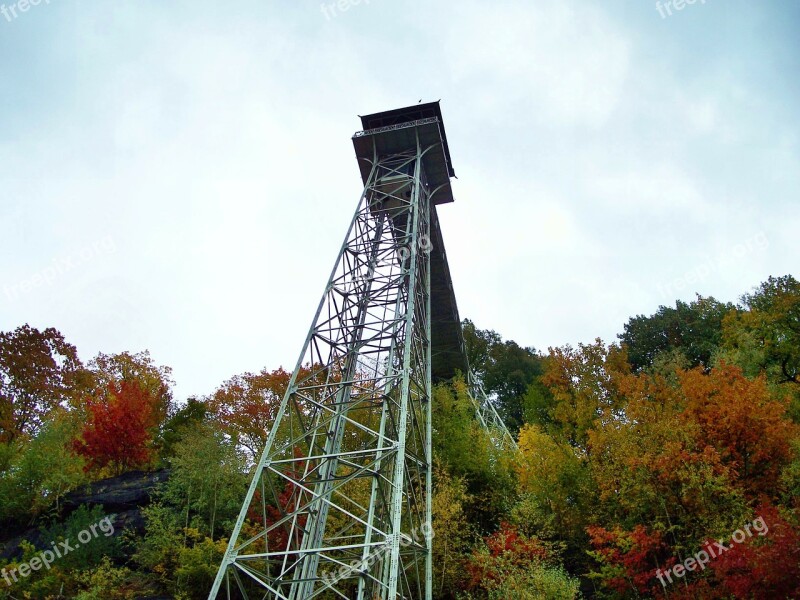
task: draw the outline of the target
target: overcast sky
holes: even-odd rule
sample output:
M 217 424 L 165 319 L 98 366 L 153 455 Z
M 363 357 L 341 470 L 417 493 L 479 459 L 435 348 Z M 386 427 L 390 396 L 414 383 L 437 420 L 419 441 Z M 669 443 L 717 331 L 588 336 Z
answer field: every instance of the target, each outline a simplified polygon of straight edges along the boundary
M 770 275 L 798 274 L 800 215 L 800 2 L 701 0 L 689 5 L 639 0 L 595 2 L 537 0 L 511 1 L 351 0 L 323 9 L 318 0 L 263 1 L 43 0 L 36 6 L 4 0 L 0 26 L 0 331 L 22 325 L 58 328 L 87 361 L 98 352 L 150 350 L 156 361 L 173 367 L 178 399 L 208 393 L 235 373 L 294 365 L 362 187 L 350 139 L 360 124 L 357 115 L 441 99 L 455 172 L 455 202 L 439 208 L 460 314 L 526 346 L 546 347 L 615 338 L 629 317 L 700 294 L 731 302 Z

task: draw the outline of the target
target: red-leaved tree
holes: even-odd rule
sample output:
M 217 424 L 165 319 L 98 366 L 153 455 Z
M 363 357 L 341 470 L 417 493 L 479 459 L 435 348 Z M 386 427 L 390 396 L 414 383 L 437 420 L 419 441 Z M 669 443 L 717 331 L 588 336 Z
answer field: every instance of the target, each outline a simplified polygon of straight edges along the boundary
M 767 503 L 762 503 L 756 511 L 766 526 L 761 528 L 760 534 L 748 537 L 744 543 L 733 547 L 709 565 L 716 580 L 727 593 L 718 596 L 727 598 L 729 593 L 737 598 L 751 598 L 757 600 L 766 600 L 776 598 L 800 598 L 800 528 L 794 526 L 781 516 L 777 508 Z
M 668 569 L 675 563 L 675 558 L 667 558 L 669 551 L 661 533 L 657 531 L 650 531 L 642 525 L 636 525 L 632 531 L 626 531 L 618 527 L 609 530 L 599 526 L 591 526 L 587 529 L 593 549 L 590 554 L 599 562 L 603 585 L 621 595 L 632 592 L 636 595 L 646 595 L 650 597 L 658 597 L 662 590 L 657 578 L 661 569 Z
M 260 491 L 256 491 L 247 516 L 253 527 L 250 535 L 258 535 L 260 525 L 266 528 L 272 527 L 295 509 L 302 491 L 298 482 L 301 478 L 307 462 L 302 460 L 290 468 L 284 470 L 285 479 L 276 482 L 280 488 L 280 481 L 284 482 L 280 492 L 274 497 L 268 497 L 265 506 L 266 513 L 261 513 L 262 497 Z M 285 525 L 271 528 L 266 537 L 267 550 L 290 550 L 289 532 L 294 528 L 301 530 L 305 527 L 307 520 L 307 514 L 300 514 L 295 524 L 288 520 Z M 295 447 L 293 451 L 295 458 L 301 458 L 301 449 Z
M 151 429 L 155 424 L 155 408 L 156 400 L 153 395 L 134 382 L 124 381 L 117 383 L 108 383 L 106 394 L 86 400 L 87 420 L 79 439 L 74 440 L 73 445 L 75 452 L 87 459 L 86 469 L 110 467 L 113 473 L 120 474 L 128 470 L 145 466 L 151 461 L 152 442 Z
M 484 552 L 476 550 L 466 565 L 470 580 L 468 587 L 473 590 L 490 588 L 494 582 L 507 576 L 517 570 L 528 571 L 533 564 L 540 564 L 548 562 L 551 557 L 551 553 L 538 539 L 526 536 L 519 532 L 517 528 L 504 521 L 498 531 L 484 538 L 486 547 Z

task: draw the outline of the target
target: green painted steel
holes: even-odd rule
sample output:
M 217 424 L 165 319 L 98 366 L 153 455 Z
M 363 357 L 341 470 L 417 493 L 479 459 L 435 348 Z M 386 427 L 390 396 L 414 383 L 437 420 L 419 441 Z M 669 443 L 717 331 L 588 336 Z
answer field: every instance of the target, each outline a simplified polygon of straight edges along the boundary
M 450 166 L 439 118 L 427 117 L 360 132 L 354 139 L 365 185 L 263 451 L 253 468 L 253 477 L 208 599 L 239 598 L 302 600 L 309 598 L 410 599 L 432 598 L 432 448 L 431 404 L 433 379 L 454 375 L 457 367 L 466 363 L 457 311 L 443 246 L 435 206 Z M 498 444 L 514 443 L 479 384 L 468 377 L 477 417 Z M 427 168 L 436 169 L 437 186 L 429 184 Z M 453 198 L 448 186 L 444 200 Z

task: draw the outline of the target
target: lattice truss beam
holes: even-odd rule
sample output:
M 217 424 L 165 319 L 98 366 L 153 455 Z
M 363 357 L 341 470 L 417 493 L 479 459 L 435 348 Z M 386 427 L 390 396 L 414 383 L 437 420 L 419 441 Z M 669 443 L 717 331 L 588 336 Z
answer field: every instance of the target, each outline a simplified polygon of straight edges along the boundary
M 268 598 L 294 600 L 310 598 L 409 599 L 430 598 L 431 423 L 430 266 L 430 194 L 421 160 L 427 150 L 418 144 L 416 150 L 373 159 L 372 170 L 331 275 L 249 489 L 227 551 L 209 598 Z
M 489 436 L 496 447 L 511 451 L 517 451 L 519 447 L 497 411 L 492 400 L 486 393 L 481 382 L 471 369 L 468 376 L 468 391 L 476 413 L 476 418 Z

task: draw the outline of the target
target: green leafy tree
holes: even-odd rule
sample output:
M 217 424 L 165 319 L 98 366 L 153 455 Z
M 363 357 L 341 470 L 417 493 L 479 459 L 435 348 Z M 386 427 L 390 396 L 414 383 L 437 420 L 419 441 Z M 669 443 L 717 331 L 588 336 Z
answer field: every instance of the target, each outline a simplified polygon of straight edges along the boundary
M 79 425 L 74 417 L 62 409 L 50 415 L 50 419 L 30 442 L 21 446 L 20 450 L 10 461 L 9 468 L 0 473 L 0 504 L 3 508 L 0 522 L 27 523 L 35 517 L 50 510 L 57 511 L 64 495 L 87 481 L 84 469 L 85 463 L 82 458 L 72 453 L 70 448 L 72 440 L 79 430 Z
M 455 598 L 458 592 L 466 587 L 465 566 L 477 533 L 467 514 L 466 508 L 471 502 L 464 477 L 453 477 L 442 464 L 437 462 L 434 469 L 434 492 L 432 500 L 433 538 L 434 588 L 436 598 Z
M 466 508 L 468 515 L 478 526 L 481 531 L 487 531 L 497 524 L 500 517 L 514 504 L 516 486 L 511 462 L 513 457 L 496 448 L 476 419 L 474 407 L 463 379 L 457 379 L 451 384 L 441 384 L 434 389 L 433 408 L 433 454 L 453 476 L 464 479 L 471 502 Z
M 81 574 L 77 577 L 78 582 L 86 588 L 75 596 L 75 600 L 132 600 L 139 596 L 134 576 L 129 568 L 115 566 L 109 557 L 104 557 L 96 567 Z
M 465 320 L 462 325 L 466 351 L 471 369 L 481 381 L 487 394 L 496 396 L 497 407 L 507 426 L 514 431 L 518 430 L 525 421 L 525 397 L 530 385 L 536 381 L 544 372 L 543 359 L 532 347 L 522 347 L 512 340 L 503 341 L 500 335 L 491 330 L 478 330 L 471 321 Z
M 193 430 L 196 426 L 206 423 L 211 415 L 207 402 L 191 397 L 184 406 L 174 412 L 164 425 L 158 439 L 158 443 L 162 460 L 166 460 L 174 456 L 175 445 L 183 439 L 187 433 Z
M 523 532 L 545 538 L 555 537 L 556 532 L 559 539 L 578 552 L 585 541 L 584 529 L 588 522 L 596 496 L 587 457 L 568 444 L 557 441 L 536 425 L 527 425 L 519 432 L 519 453 L 515 464 L 522 501 L 514 509 L 514 519 Z
M 44 531 L 43 537 L 47 542 L 44 547 L 51 546 L 53 542 L 69 541 L 76 546 L 73 551 L 59 559 L 60 563 L 64 568 L 82 570 L 99 565 L 105 557 L 115 559 L 123 555 L 123 545 L 122 538 L 113 527 L 114 515 L 106 514 L 102 507 L 82 505 L 62 522 L 57 522 Z M 81 533 L 91 532 L 92 536 L 88 542 L 77 542 Z
M 491 351 L 493 347 L 502 343 L 502 337 L 496 332 L 492 330 L 478 330 L 471 320 L 465 319 L 462 323 L 462 328 L 465 345 L 465 350 L 470 367 L 477 376 L 483 380 L 490 366 L 491 360 Z
M 731 362 L 741 367 L 746 375 L 753 377 L 765 372 L 769 382 L 792 401 L 790 412 L 796 422 L 800 422 L 800 282 L 790 275 L 780 277 L 771 277 L 752 292 L 741 297 L 744 309 L 728 315 L 724 322 L 724 346 L 718 354 L 718 362 Z
M 752 293 L 744 295 L 742 300 L 748 309 L 747 313 L 740 314 L 743 327 L 753 332 L 765 349 L 766 358 L 779 367 L 784 382 L 800 385 L 800 282 L 790 275 L 780 277 L 771 277 Z
M 173 575 L 176 568 L 176 557 L 186 541 L 186 537 L 181 525 L 181 516 L 175 509 L 157 501 L 142 510 L 145 520 L 145 534 L 139 541 L 133 559 L 142 569 L 153 574 L 164 587 L 171 587 L 174 583 Z
M 140 541 L 133 559 L 145 572 L 152 573 L 162 587 L 177 598 L 189 600 L 201 600 L 206 598 L 225 551 L 227 542 L 224 538 L 215 541 L 194 528 L 181 526 L 182 517 L 175 509 L 160 503 L 156 503 L 144 509 L 146 524 L 145 535 Z
M 201 531 L 213 540 L 221 532 L 231 530 L 246 490 L 247 482 L 245 458 L 232 442 L 210 424 L 199 424 L 186 431 L 184 437 L 174 446 L 174 455 L 171 460 L 171 474 L 163 494 L 163 499 L 181 513 L 183 527 L 191 527 Z
M 662 306 L 651 316 L 639 315 L 630 319 L 624 326 L 624 332 L 618 336 L 627 349 L 629 362 L 634 371 L 650 368 L 660 354 L 676 350 L 680 351 L 686 358 L 689 367 L 701 366 L 709 368 L 713 353 L 720 345 L 722 338 L 722 321 L 727 314 L 736 309 L 733 304 L 720 302 L 711 297 L 704 298 L 698 295 L 696 300 L 689 303 L 677 301 L 675 308 Z

